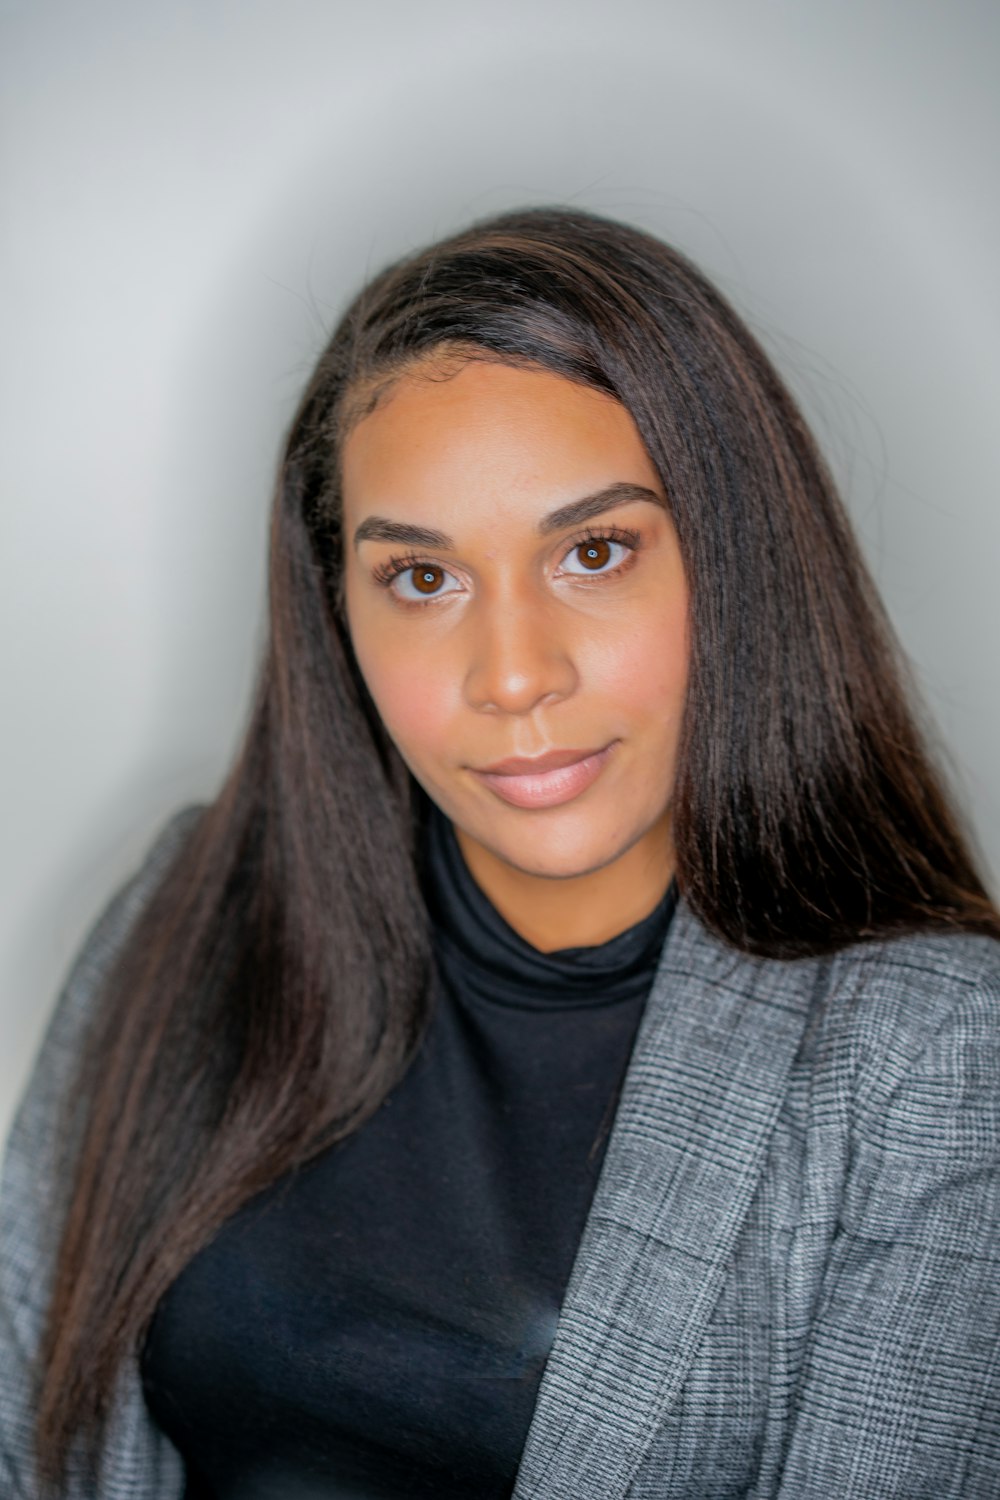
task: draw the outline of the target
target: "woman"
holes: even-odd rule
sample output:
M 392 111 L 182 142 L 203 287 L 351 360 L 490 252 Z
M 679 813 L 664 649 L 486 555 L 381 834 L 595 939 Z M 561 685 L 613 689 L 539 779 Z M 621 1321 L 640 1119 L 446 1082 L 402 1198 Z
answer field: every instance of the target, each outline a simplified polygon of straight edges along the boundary
M 828 477 L 792 401 L 750 333 L 690 264 L 648 235 L 580 212 L 528 211 L 496 218 L 387 270 L 358 296 L 319 362 L 289 436 L 273 517 L 270 640 L 244 748 L 214 804 L 179 815 L 89 940 L 64 993 L 10 1142 L 5 1190 L 3 1476 L 11 1494 L 122 1497 L 455 1495 L 541 1497 L 992 1496 L 1000 1492 L 998 1207 L 1000 923 L 913 724 L 888 632 Z

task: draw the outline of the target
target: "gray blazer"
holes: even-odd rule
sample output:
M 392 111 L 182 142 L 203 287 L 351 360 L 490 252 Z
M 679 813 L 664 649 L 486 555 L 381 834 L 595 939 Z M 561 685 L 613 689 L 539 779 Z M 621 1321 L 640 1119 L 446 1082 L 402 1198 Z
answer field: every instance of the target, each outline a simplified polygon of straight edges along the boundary
M 672 924 L 633 1051 L 603 1168 L 565 1299 L 514 1490 L 515 1500 L 736 1500 L 848 1500 L 998 1500 L 1000 1482 L 1000 944 L 964 935 L 925 936 L 861 945 L 826 959 L 779 962 L 741 956 L 712 937 L 682 903 Z M 169 825 L 136 878 L 119 894 L 88 939 L 67 982 L 10 1138 L 0 1201 L 0 1495 L 36 1497 L 29 1452 L 33 1409 L 31 1359 L 39 1336 L 64 1185 L 52 1174 L 53 1122 L 95 985 L 193 813 L 188 809 Z M 65 1494 L 75 1500 L 181 1500 L 184 1465 L 147 1416 L 135 1364 L 123 1371 L 95 1492 L 75 1473 Z

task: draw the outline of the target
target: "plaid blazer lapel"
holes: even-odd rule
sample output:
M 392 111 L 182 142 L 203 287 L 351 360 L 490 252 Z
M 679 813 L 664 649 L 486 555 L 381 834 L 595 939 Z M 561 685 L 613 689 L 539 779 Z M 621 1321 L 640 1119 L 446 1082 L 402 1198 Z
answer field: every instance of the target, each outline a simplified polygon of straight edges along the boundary
M 751 1202 L 822 965 L 814 959 L 783 963 L 740 955 L 708 934 L 682 901 L 675 914 L 628 1067 L 601 1175 L 570 1279 L 520 1466 L 513 1500 L 617 1500 L 625 1494 L 659 1423 L 677 1397 L 722 1284 L 726 1264 Z

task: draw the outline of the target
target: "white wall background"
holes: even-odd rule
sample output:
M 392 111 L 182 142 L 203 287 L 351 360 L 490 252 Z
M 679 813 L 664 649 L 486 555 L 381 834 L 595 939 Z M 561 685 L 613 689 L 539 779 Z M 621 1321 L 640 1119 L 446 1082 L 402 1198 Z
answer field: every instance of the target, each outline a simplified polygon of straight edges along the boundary
M 995 873 L 1000 873 L 1000 580 L 997 143 L 1000 138 L 1000 6 L 984 0 L 510 0 L 489 5 L 463 0 L 89 0 L 0 0 L 0 413 L 3 882 L 0 904 L 0 1132 L 5 1126 L 63 974 L 86 928 L 175 807 L 213 794 L 239 734 L 261 637 L 266 516 L 276 449 L 298 390 L 345 295 L 384 260 L 483 214 L 527 202 L 569 201 L 634 221 L 672 240 L 704 266 L 761 332 L 826 443 L 896 623 L 955 761 L 962 793 Z

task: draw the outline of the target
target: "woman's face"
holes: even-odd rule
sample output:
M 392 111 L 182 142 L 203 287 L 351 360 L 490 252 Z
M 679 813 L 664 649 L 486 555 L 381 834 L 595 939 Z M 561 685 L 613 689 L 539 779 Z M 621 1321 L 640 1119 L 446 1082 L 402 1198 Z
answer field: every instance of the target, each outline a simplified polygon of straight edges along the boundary
M 360 670 L 388 732 L 413 775 L 455 825 L 462 842 L 525 874 L 565 879 L 605 868 L 645 842 L 661 850 L 669 841 L 669 812 L 688 665 L 688 590 L 663 490 L 629 413 L 611 398 L 552 374 L 483 361 L 446 366 L 429 362 L 401 378 L 378 407 L 355 426 L 344 444 L 342 477 L 347 619 Z M 576 763 L 545 770 L 547 758 Z M 503 765 L 514 758 L 543 765 Z

